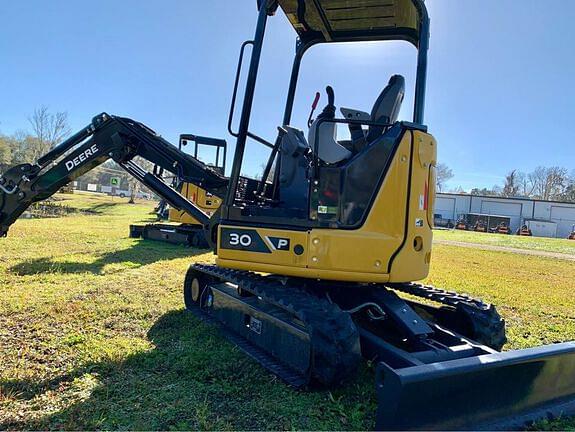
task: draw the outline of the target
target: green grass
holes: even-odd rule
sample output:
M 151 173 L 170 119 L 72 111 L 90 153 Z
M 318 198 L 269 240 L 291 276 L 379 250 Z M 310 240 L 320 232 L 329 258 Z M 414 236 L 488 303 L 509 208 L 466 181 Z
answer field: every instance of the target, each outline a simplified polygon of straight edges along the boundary
M 128 224 L 153 218 L 149 213 L 154 203 L 127 204 L 125 199 L 79 194 L 66 196 L 69 205 L 99 212 L 95 215 L 18 221 L 1 243 L 0 270 L 0 429 L 155 429 L 172 430 L 195 429 L 364 429 L 372 427 L 375 402 L 373 369 L 365 365 L 356 380 L 338 391 L 305 393 L 291 390 L 222 338 L 212 327 L 203 324 L 183 310 L 181 290 L 184 273 L 191 262 L 213 262 L 213 255 L 186 248 L 128 238 Z M 572 263 L 552 259 L 439 245 L 434 250 L 433 269 L 428 282 L 479 295 L 496 304 L 509 323 L 510 349 L 575 339 L 575 299 L 572 293 Z M 574 428 L 575 422 L 561 420 L 561 428 Z M 544 423 L 543 428 L 558 428 L 558 422 Z
M 561 253 L 575 255 L 575 241 L 571 240 L 550 238 L 528 237 L 513 235 L 503 235 L 456 230 L 434 230 L 434 239 L 490 245 L 532 250 Z

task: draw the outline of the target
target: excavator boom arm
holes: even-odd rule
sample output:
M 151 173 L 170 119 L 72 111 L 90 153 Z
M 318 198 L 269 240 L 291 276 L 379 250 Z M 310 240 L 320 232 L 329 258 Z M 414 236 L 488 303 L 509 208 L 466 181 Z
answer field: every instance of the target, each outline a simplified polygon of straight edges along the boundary
M 12 223 L 33 203 L 50 197 L 62 187 L 110 159 L 114 160 L 130 174 L 155 192 L 175 208 L 186 211 L 205 225 L 209 222 L 210 217 L 193 203 L 168 185 L 156 174 L 148 172 L 136 164 L 133 159 L 139 156 L 176 175 L 183 181 L 192 183 L 219 197 L 223 197 L 227 189 L 228 181 L 224 176 L 171 144 L 144 125 L 127 118 L 117 117 L 102 113 L 94 118 L 92 123 L 43 156 L 34 164 L 21 164 L 8 169 L 0 178 L 0 236 L 5 236 Z

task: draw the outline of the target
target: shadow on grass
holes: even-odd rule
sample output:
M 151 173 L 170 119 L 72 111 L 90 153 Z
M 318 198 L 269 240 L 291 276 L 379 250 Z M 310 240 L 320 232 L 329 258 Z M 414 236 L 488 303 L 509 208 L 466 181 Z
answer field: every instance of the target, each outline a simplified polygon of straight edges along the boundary
M 52 201 L 47 200 L 39 203 L 41 204 L 46 202 L 49 203 L 55 203 L 64 206 L 73 210 L 79 213 L 83 213 L 93 215 L 99 215 L 103 214 L 107 210 L 118 206 L 127 203 L 119 202 L 109 202 L 89 204 L 85 207 L 75 207 L 69 200 L 65 199 L 60 199 Z
M 46 257 L 24 261 L 9 268 L 11 272 L 20 276 L 32 275 L 46 273 L 86 273 L 101 274 L 105 266 L 115 264 L 120 264 L 127 268 L 135 268 L 147 265 L 162 260 L 167 260 L 177 258 L 189 257 L 208 252 L 208 250 L 201 250 L 154 241 L 144 240 L 139 240 L 131 247 L 121 250 L 105 253 L 97 257 L 93 262 L 56 261 L 52 258 Z
M 102 203 L 96 204 L 85 209 L 85 211 L 95 214 L 101 214 L 105 212 L 107 210 L 111 208 L 112 208 L 125 203 L 119 202 L 105 202 L 107 203 Z
M 64 429 L 68 430 L 113 429 L 152 430 L 227 429 L 259 430 L 314 429 L 365 429 L 370 427 L 373 396 L 372 383 L 351 385 L 328 396 L 327 392 L 302 393 L 291 389 L 263 370 L 231 344 L 224 342 L 213 327 L 202 324 L 187 311 L 180 310 L 164 314 L 148 332 L 148 338 L 155 348 L 132 355 L 121 361 L 105 361 L 86 364 L 65 375 L 54 377 L 42 382 L 30 380 L 17 380 L 0 382 L 3 394 L 11 394 L 17 403 L 25 403 L 37 410 L 50 409 L 50 398 L 56 395 L 65 400 L 71 397 L 77 401 L 56 412 L 48 412 L 37 420 L 8 420 L 0 424 L 0 429 Z

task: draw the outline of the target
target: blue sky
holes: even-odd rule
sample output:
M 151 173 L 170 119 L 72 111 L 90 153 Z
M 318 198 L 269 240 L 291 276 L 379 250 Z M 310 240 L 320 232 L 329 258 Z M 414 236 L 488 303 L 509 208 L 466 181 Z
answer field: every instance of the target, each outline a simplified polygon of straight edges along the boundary
M 28 127 L 27 118 L 36 107 L 44 104 L 54 111 L 67 111 L 73 131 L 85 126 L 95 114 L 104 111 L 141 120 L 174 143 L 181 132 L 227 138 L 233 151 L 234 140 L 226 132 L 227 117 L 240 42 L 253 36 L 256 0 L 219 0 L 215 3 L 196 0 L 101 0 L 96 3 L 68 0 L 5 0 L 0 3 L 0 98 L 0 132 L 9 134 Z M 432 24 L 426 121 L 439 143 L 439 159 L 453 169 L 455 176 L 449 187 L 488 187 L 500 182 L 510 169 L 531 170 L 539 165 L 560 165 L 572 169 L 575 165 L 575 153 L 571 137 L 575 115 L 575 26 L 575 0 L 428 0 Z M 336 90 L 336 105 L 368 110 L 393 73 L 402 73 L 408 80 L 408 94 L 400 117 L 410 120 L 416 52 L 407 42 L 321 46 L 312 49 L 304 60 L 292 125 L 304 128 L 313 94 L 330 83 Z M 294 48 L 294 34 L 282 13 L 270 20 L 256 96 L 251 131 L 273 140 L 281 120 Z M 250 160 L 243 171 L 254 174 L 267 155 L 260 146 L 250 145 L 248 152 Z

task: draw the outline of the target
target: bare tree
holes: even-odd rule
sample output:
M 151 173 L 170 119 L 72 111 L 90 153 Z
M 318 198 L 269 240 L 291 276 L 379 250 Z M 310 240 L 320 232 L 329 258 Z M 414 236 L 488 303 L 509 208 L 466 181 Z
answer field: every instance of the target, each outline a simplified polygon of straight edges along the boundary
M 0 135 L 0 172 L 6 167 L 12 163 L 12 150 L 9 139 L 7 137 Z
M 548 199 L 560 199 L 563 194 L 569 183 L 569 178 L 567 169 L 560 167 L 557 166 L 548 168 L 548 172 L 546 184 L 546 190 L 548 194 Z
M 455 188 L 450 189 L 449 192 L 450 193 L 460 194 L 464 194 L 465 192 L 461 185 L 460 185 Z
M 562 201 L 573 203 L 575 203 L 575 179 L 572 179 L 570 184 L 567 187 L 562 197 Z
M 448 181 L 453 177 L 453 172 L 446 164 L 440 163 L 436 167 L 436 181 L 438 192 L 442 192 L 443 188 Z
M 555 199 L 559 199 L 564 192 L 566 187 L 568 186 L 569 178 L 566 168 L 556 167 L 547 168 L 543 167 L 538 167 L 528 176 L 533 188 L 533 195 L 537 198 L 545 200 Z
M 6 138 L 11 148 L 12 156 L 12 163 L 20 164 L 21 163 L 31 163 L 41 156 L 40 146 L 37 138 L 21 130 L 18 130 L 12 135 Z
M 141 188 L 141 184 L 138 180 L 133 177 L 129 177 L 128 179 L 128 183 L 130 190 L 130 196 L 129 203 L 131 204 L 135 204 L 135 200 Z
M 35 109 L 33 115 L 28 119 L 32 127 L 34 134 L 38 141 L 39 146 L 38 153 L 43 154 L 59 144 L 62 139 L 69 135 L 71 131 L 68 122 L 68 116 L 66 112 L 62 112 L 50 113 L 47 106 L 42 106 L 39 108 Z
M 501 196 L 503 191 L 501 187 L 498 185 L 494 185 L 491 190 L 491 195 L 496 196 Z
M 516 171 L 516 183 L 518 186 L 519 195 L 529 197 L 533 194 L 533 189 L 534 187 L 530 180 L 528 175 L 520 171 Z
M 502 192 L 502 196 L 508 197 L 512 197 L 517 196 L 519 191 L 520 187 L 518 183 L 518 174 L 517 170 L 513 170 L 507 174 Z
M 538 198 L 543 198 L 544 187 L 546 175 L 546 168 L 540 166 L 528 174 L 528 180 L 532 188 L 532 192 L 530 195 L 536 196 Z
M 571 176 L 569 177 L 568 184 L 565 191 L 564 195 L 564 199 L 565 201 L 575 203 L 575 170 L 573 170 Z

